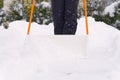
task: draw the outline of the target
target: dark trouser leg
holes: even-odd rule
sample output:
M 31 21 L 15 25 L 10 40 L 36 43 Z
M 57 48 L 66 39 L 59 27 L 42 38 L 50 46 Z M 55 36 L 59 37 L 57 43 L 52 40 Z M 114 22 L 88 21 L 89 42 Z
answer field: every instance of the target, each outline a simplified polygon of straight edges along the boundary
M 64 13 L 65 15 L 64 8 L 65 10 L 64 6 L 65 8 L 64 4 L 65 0 L 52 0 L 52 10 L 53 14 L 54 28 L 54 34 L 63 34 L 63 29 L 65 20 L 64 22 Z
M 65 21 L 64 25 L 63 34 L 75 34 L 77 27 L 77 9 L 79 1 L 80 0 L 65 0 Z

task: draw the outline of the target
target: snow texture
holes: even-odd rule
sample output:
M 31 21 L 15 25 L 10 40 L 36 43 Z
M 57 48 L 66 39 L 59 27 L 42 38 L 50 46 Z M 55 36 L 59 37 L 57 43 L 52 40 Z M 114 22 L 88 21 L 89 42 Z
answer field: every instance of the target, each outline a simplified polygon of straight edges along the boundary
M 59 46 L 51 46 L 52 49 L 47 49 L 41 44 L 45 44 L 49 43 L 49 40 L 43 41 L 40 39 L 44 36 L 54 36 L 53 33 L 53 25 L 52 23 L 47 26 L 45 25 L 39 25 L 36 23 L 32 23 L 31 32 L 30 36 L 26 36 L 27 29 L 28 23 L 24 21 L 17 21 L 10 23 L 10 27 L 8 30 L 4 30 L 2 26 L 0 28 L 0 80 L 120 80 L 120 48 L 119 50 L 120 44 L 120 31 L 102 22 L 95 22 L 94 18 L 89 17 L 89 27 L 90 33 L 88 37 L 87 35 L 87 57 L 85 58 L 81 58 L 76 54 L 59 54 L 52 53 L 52 50 L 53 50 Z M 79 20 L 78 21 L 78 29 L 76 35 L 77 36 L 86 36 L 85 29 L 85 22 L 84 17 Z M 48 44 L 48 46 L 50 45 L 52 44 Z M 39 49 L 42 48 L 42 50 Z M 40 42 L 42 41 L 43 43 Z

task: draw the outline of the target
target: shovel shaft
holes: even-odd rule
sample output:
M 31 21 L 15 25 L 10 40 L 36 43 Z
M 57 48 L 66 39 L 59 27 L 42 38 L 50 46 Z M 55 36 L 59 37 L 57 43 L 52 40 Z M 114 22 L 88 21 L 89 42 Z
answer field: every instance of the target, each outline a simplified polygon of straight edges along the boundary
M 35 5 L 35 1 L 33 0 L 32 1 L 32 6 L 30 16 L 28 28 L 27 35 L 31 34 L 30 33 L 31 24 L 33 16 L 34 9 Z
M 85 17 L 86 29 L 86 34 L 88 35 L 89 34 L 88 23 L 88 19 L 87 16 L 88 16 L 87 12 L 88 14 L 87 9 L 87 2 L 88 1 L 84 0 L 84 13 Z

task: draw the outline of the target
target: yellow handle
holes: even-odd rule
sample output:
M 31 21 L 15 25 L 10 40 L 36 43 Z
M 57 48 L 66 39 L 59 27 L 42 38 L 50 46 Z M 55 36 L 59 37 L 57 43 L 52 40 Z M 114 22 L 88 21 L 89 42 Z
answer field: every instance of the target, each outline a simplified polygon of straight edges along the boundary
M 87 36 L 89 33 L 88 24 L 88 20 L 87 15 L 88 17 L 87 10 L 87 2 L 88 1 L 84 0 L 84 12 L 86 25 L 86 32 Z
M 27 35 L 31 34 L 30 33 L 31 24 L 32 20 L 33 16 L 32 18 L 33 14 L 35 5 L 35 0 L 32 0 L 32 6 L 31 10 L 29 23 L 28 28 Z

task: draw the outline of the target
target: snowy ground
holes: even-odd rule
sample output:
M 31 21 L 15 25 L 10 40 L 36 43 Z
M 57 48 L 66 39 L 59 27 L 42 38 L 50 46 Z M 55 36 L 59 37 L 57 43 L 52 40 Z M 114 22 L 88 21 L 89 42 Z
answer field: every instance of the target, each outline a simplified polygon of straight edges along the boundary
M 43 25 L 39 25 L 35 23 L 32 23 L 31 33 L 30 37 L 26 35 L 27 31 L 27 27 L 28 23 L 24 21 L 17 21 L 10 23 L 10 28 L 7 30 L 2 29 L 2 25 L 0 28 L 0 80 L 120 80 L 120 48 L 119 50 L 120 44 L 120 31 L 102 22 L 95 22 L 93 18 L 89 17 L 89 24 L 90 34 L 87 38 L 87 58 L 81 58 L 77 55 L 71 54 L 68 56 L 64 55 L 64 56 L 59 55 L 59 56 L 53 53 L 49 53 L 43 49 L 44 53 L 40 52 L 39 53 L 39 47 L 40 49 L 41 45 L 38 39 L 39 37 L 49 35 L 53 35 L 53 27 L 52 22 L 49 26 Z M 86 36 L 85 31 L 85 24 L 84 17 L 77 21 L 79 22 L 78 27 L 77 34 L 75 35 L 79 35 Z M 74 56 L 71 60 L 71 55 Z M 66 60 L 64 59 L 62 58 L 66 58 Z

